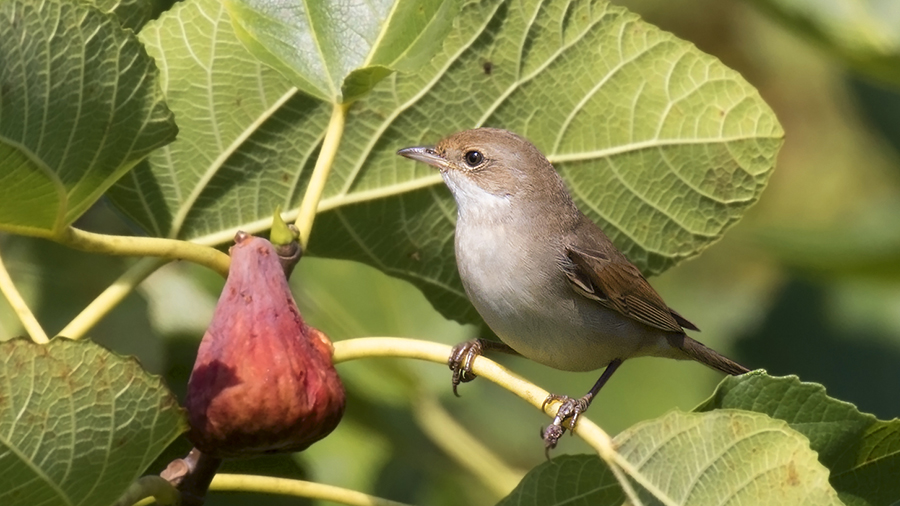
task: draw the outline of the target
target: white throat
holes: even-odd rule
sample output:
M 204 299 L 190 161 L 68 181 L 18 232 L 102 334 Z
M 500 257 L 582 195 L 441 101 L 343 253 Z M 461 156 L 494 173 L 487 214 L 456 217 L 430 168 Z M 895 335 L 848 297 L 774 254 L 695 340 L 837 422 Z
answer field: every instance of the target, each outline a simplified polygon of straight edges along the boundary
M 510 195 L 499 195 L 489 192 L 482 188 L 465 175 L 444 171 L 442 176 L 446 184 L 451 191 L 457 203 L 458 216 L 461 221 L 480 222 L 486 221 L 493 222 L 500 220 L 511 212 L 512 202 Z

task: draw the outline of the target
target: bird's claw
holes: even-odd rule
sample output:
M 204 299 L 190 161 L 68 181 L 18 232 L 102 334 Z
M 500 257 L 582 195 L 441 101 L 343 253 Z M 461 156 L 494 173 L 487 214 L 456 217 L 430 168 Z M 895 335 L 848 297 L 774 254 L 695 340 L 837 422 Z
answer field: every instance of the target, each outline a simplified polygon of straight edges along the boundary
M 559 440 L 567 429 L 574 430 L 578 418 L 587 408 L 589 404 L 589 398 L 574 399 L 567 396 L 555 394 L 549 394 L 541 406 L 544 410 L 548 404 L 554 401 L 558 401 L 561 403 L 552 423 L 541 431 L 542 438 L 545 444 L 545 453 L 549 460 L 549 451 L 557 446 Z
M 471 370 L 474 359 L 483 354 L 483 346 L 480 340 L 475 339 L 461 343 L 453 347 L 448 362 L 449 367 L 452 372 L 452 377 L 451 381 L 454 395 L 459 396 L 457 389 L 459 384 L 469 382 L 473 380 L 477 377 Z
M 564 426 L 552 424 L 546 428 L 542 428 L 541 433 L 542 438 L 545 444 L 545 457 L 550 461 L 550 450 L 556 447 L 558 441 L 564 434 L 566 429 Z

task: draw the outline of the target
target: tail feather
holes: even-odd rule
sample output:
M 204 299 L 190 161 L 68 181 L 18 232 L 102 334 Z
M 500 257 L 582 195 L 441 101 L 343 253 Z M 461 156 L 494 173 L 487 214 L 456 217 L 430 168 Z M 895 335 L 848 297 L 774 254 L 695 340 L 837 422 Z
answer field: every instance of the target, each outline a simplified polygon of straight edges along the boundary
M 685 336 L 680 348 L 689 358 L 704 364 L 712 368 L 731 375 L 738 375 L 750 372 L 750 370 L 731 360 L 699 342 L 689 337 Z

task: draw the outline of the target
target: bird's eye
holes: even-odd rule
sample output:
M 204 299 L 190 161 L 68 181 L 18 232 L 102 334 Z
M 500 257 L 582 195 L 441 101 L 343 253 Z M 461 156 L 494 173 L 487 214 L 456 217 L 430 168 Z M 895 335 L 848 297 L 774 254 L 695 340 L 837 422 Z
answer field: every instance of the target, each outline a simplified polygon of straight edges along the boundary
M 478 151 L 472 150 L 465 153 L 465 160 L 466 164 L 473 168 L 481 164 L 484 158 L 482 154 Z

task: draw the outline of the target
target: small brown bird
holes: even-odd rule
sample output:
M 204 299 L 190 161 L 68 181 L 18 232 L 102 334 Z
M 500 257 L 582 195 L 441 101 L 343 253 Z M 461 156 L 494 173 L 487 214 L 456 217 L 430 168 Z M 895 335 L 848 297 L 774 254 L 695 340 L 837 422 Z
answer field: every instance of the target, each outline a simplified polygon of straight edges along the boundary
M 473 379 L 470 362 L 486 349 L 509 350 L 556 369 L 582 371 L 606 368 L 591 390 L 579 400 L 552 394 L 546 401 L 558 400 L 562 402 L 552 424 L 542 432 L 547 450 L 556 446 L 566 427 L 562 424 L 571 417 L 571 427 L 623 360 L 644 355 L 696 361 L 731 375 L 745 374 L 749 370 L 687 336 L 684 329 L 698 330 L 696 326 L 667 306 L 637 268 L 614 245 L 597 225 L 577 209 L 561 177 L 538 149 L 524 138 L 503 129 L 482 128 L 455 133 L 432 147 L 413 147 L 400 150 L 398 154 L 437 167 L 458 205 L 455 245 L 458 268 L 466 294 L 485 321 L 505 344 L 479 339 L 458 345 L 450 358 L 454 386 Z

